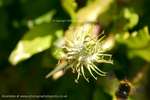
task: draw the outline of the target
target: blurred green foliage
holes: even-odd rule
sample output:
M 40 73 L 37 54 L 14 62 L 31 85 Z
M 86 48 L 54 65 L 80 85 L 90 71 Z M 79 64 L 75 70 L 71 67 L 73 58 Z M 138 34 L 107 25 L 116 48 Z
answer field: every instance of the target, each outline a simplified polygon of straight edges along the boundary
M 69 100 L 115 100 L 115 93 L 119 86 L 119 80 L 128 79 L 133 86 L 133 93 L 129 96 L 129 100 L 149 100 L 150 86 L 149 71 L 150 73 L 150 35 L 149 31 L 150 23 L 150 16 L 149 12 L 150 8 L 150 0 L 31 0 L 0 0 L 0 94 L 2 95 L 6 94 L 49 95 L 67 95 L 67 98 L 30 98 L 26 100 L 52 100 L 56 99 Z M 94 80 L 91 76 L 89 84 L 82 77 L 78 85 L 74 81 L 76 75 L 72 74 L 69 69 L 63 76 L 56 80 L 50 78 L 45 80 L 45 75 L 50 71 L 56 67 L 57 63 L 60 58 L 62 41 L 64 37 L 69 38 L 70 35 L 75 34 L 73 30 L 68 30 L 73 27 L 81 27 L 83 30 L 82 24 L 87 22 L 97 24 L 99 28 L 99 33 L 104 30 L 107 37 L 113 41 L 113 46 L 107 51 L 113 55 L 114 65 L 103 64 L 98 66 L 101 67 L 109 73 L 108 77 L 98 77 L 98 80 Z

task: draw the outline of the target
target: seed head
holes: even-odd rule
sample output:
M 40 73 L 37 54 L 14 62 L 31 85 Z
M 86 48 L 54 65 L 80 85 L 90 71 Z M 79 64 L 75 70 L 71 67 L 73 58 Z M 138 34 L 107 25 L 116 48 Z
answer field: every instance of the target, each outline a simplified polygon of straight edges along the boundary
M 97 63 L 113 63 L 112 58 L 112 56 L 113 55 L 104 53 L 105 52 L 102 47 L 104 36 L 101 36 L 98 40 L 98 37 L 92 37 L 85 33 L 78 33 L 74 34 L 74 37 L 72 41 L 68 40 L 66 40 L 66 44 L 63 46 L 64 56 L 63 58 L 62 58 L 65 63 L 62 64 L 64 64 L 63 67 L 58 64 L 58 68 L 57 66 L 56 69 L 46 76 L 48 77 L 52 75 L 53 74 L 59 70 L 57 69 L 65 69 L 72 68 L 73 73 L 77 72 L 77 79 L 76 77 L 75 82 L 79 82 L 78 81 L 81 75 L 82 76 L 83 76 L 86 81 L 89 82 L 89 79 L 86 77 L 85 70 L 89 70 L 88 71 L 93 78 L 97 80 L 97 78 L 93 73 L 93 72 L 101 76 L 106 76 L 107 74 L 107 73 L 103 71 L 96 66 Z

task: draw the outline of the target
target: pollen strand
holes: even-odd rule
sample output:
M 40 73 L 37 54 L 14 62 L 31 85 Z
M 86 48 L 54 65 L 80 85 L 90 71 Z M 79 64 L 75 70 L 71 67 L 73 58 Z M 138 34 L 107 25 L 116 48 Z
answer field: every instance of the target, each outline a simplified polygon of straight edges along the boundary
M 88 64 L 87 68 L 89 72 L 93 77 L 96 81 L 97 79 L 97 77 L 95 77 L 90 68 Z
M 86 78 L 84 71 L 83 64 L 81 67 L 81 72 L 84 78 L 87 82 L 89 82 L 88 78 Z
M 106 74 L 104 73 L 98 72 L 94 67 L 90 65 L 90 68 L 96 73 L 101 76 L 106 76 Z

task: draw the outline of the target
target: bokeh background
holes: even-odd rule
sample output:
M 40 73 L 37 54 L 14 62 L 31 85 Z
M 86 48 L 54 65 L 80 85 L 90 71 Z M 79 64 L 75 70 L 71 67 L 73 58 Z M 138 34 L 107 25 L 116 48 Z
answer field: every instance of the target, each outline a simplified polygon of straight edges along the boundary
M 56 97 L 48 98 L 24 98 L 24 100 L 115 100 L 115 94 L 118 89 L 121 80 L 127 79 L 132 85 L 132 91 L 128 97 L 128 100 L 149 100 L 150 86 L 150 73 L 150 36 L 149 32 L 150 22 L 150 1 L 148 0 L 0 0 L 0 88 L 1 100 L 7 100 L 8 98 L 2 98 L 2 95 L 8 95 L 6 94 L 15 95 L 68 95 L 64 98 Z M 81 23 L 87 22 L 96 24 L 100 32 L 104 30 L 104 32 L 112 44 L 109 48 L 108 52 L 112 54 L 114 63 L 113 65 L 105 64 L 97 65 L 110 74 L 106 77 L 102 77 L 98 76 L 98 80 L 94 80 L 91 76 L 89 84 L 82 78 L 80 79 L 78 84 L 73 81 L 77 77 L 70 69 L 61 77 L 55 80 L 51 78 L 46 79 L 45 77 L 49 72 L 55 68 L 60 57 L 59 52 L 61 52 L 60 48 L 58 44 L 61 44 L 60 40 L 66 36 L 65 33 L 69 27 L 73 27 L 73 23 L 77 23 L 81 21 Z M 21 100 L 17 98 L 9 98 L 11 100 Z M 93 18 L 93 15 L 97 17 L 91 21 L 89 18 Z M 75 34 L 71 30 L 70 35 Z

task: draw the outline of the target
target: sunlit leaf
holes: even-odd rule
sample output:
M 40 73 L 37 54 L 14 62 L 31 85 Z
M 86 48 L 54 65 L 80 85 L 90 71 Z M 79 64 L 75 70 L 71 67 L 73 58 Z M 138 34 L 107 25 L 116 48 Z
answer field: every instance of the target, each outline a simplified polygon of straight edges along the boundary
M 138 56 L 144 59 L 149 62 L 150 62 L 150 45 L 147 45 L 149 46 L 145 48 L 137 49 L 129 51 L 129 55 L 128 53 L 129 57 L 133 58 L 132 57 Z
M 47 49 L 51 46 L 52 39 L 52 35 L 57 31 L 58 27 L 58 26 L 52 23 L 50 24 L 41 24 L 36 26 L 27 32 L 24 36 L 18 43 L 16 47 L 12 52 L 9 58 L 9 61 L 13 64 L 15 65 L 16 64 L 21 61 L 29 58 L 33 55 Z
M 134 12 L 127 8 L 125 8 L 123 12 L 124 14 L 124 18 L 128 20 L 127 24 L 124 26 L 125 28 L 130 29 L 134 27 L 136 24 L 137 26 L 137 24 L 139 20 L 139 16 Z
M 75 19 L 76 15 L 75 11 L 77 7 L 77 5 L 75 1 L 76 0 L 60 0 L 62 1 L 62 5 L 65 10 L 69 13 L 73 21 Z
M 52 10 L 48 12 L 47 13 L 40 16 L 35 19 L 31 20 L 30 19 L 27 23 L 27 25 L 29 28 L 33 28 L 36 24 L 37 25 L 44 23 L 49 23 L 52 19 L 53 15 L 54 17 L 55 11 L 56 10 Z
M 150 49 L 150 36 L 148 31 L 148 27 L 144 27 L 143 29 L 137 32 L 135 32 L 131 33 L 131 35 L 127 32 L 123 34 L 118 34 L 117 37 L 117 41 L 126 45 L 127 45 L 128 49 L 128 53 L 129 57 L 133 57 L 138 56 L 148 61 L 150 61 L 150 51 L 149 53 Z
M 63 33 L 63 31 L 61 30 L 56 32 L 56 37 L 57 39 L 54 43 L 54 47 L 52 49 L 53 53 L 52 51 L 52 55 L 57 59 L 60 59 L 63 55 L 63 49 L 62 48 L 64 44 Z
M 94 0 L 94 1 L 81 9 L 77 12 L 77 21 L 80 21 L 81 23 L 84 22 L 82 23 L 89 22 L 95 22 L 98 17 L 99 16 L 110 8 L 110 5 L 115 1 L 113 0 L 104 0 L 106 1 L 100 0 Z

